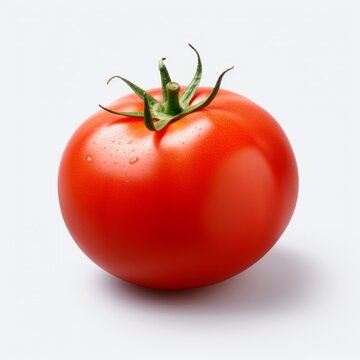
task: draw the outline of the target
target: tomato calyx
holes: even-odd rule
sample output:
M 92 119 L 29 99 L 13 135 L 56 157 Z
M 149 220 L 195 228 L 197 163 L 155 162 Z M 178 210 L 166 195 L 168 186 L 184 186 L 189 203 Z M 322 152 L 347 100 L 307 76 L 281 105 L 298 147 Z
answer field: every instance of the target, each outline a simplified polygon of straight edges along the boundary
M 221 73 L 214 87 L 208 97 L 202 101 L 194 105 L 190 105 L 198 87 L 202 76 L 202 64 L 200 56 L 197 50 L 190 44 L 188 44 L 195 52 L 197 56 L 197 66 L 195 74 L 191 82 L 179 97 L 180 85 L 172 81 L 168 71 L 164 62 L 165 58 L 161 58 L 158 64 L 160 73 L 163 101 L 159 101 L 144 90 L 125 78 L 117 75 L 110 78 L 107 82 L 108 85 L 115 78 L 122 80 L 144 101 L 144 112 L 126 112 L 110 109 L 103 106 L 99 105 L 102 109 L 111 113 L 124 116 L 137 118 L 141 117 L 144 118 L 144 123 L 147 128 L 152 131 L 158 131 L 162 129 L 172 122 L 176 121 L 185 116 L 193 112 L 203 109 L 211 103 L 219 91 L 223 76 L 234 67 L 229 68 Z

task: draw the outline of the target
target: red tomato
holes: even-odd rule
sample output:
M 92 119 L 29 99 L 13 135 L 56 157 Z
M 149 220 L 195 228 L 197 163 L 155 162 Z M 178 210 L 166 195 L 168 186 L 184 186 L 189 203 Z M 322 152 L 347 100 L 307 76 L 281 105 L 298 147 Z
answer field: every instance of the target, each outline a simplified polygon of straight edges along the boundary
M 82 124 L 69 141 L 61 161 L 58 183 L 60 205 L 65 222 L 75 241 L 88 257 L 108 272 L 124 280 L 147 287 L 162 289 L 179 289 L 197 287 L 218 282 L 241 272 L 262 257 L 275 243 L 286 227 L 294 211 L 298 190 L 298 176 L 295 158 L 287 137 L 276 121 L 265 110 L 240 95 L 220 89 L 213 102 L 204 109 L 191 113 L 156 132 L 148 131 L 141 119 L 122 117 L 101 110 Z M 144 102 L 135 95 L 128 95 L 111 104 L 114 108 L 143 112 Z M 211 92 L 210 88 L 198 88 L 193 103 L 203 99 Z M 161 88 L 149 92 L 157 99 L 161 98 Z

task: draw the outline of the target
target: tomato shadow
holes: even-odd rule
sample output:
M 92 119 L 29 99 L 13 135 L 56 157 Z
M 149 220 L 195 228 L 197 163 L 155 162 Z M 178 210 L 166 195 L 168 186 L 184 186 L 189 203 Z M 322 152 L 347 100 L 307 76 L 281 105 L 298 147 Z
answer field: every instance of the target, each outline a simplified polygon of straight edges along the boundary
M 232 316 L 237 313 L 264 312 L 271 312 L 282 311 L 300 307 L 305 303 L 313 300 L 320 289 L 322 282 L 319 270 L 310 260 L 303 255 L 289 250 L 274 248 L 257 263 L 239 275 L 220 283 L 214 285 L 196 289 L 176 291 L 164 291 L 147 289 L 127 283 L 103 272 L 100 281 L 101 285 L 109 296 L 117 298 L 123 304 L 128 304 L 133 307 L 147 308 L 155 311 L 198 314 L 224 315 L 228 314 Z

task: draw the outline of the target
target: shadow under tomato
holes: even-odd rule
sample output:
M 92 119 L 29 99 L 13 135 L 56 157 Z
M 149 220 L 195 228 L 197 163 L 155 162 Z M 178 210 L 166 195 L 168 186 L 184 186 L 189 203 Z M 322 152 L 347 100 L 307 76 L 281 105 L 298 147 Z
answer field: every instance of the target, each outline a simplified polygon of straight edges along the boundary
M 111 297 L 121 297 L 122 301 L 131 305 L 160 311 L 214 314 L 233 314 L 239 312 L 265 312 L 282 311 L 293 307 L 297 307 L 307 300 L 313 299 L 320 287 L 319 272 L 309 260 L 302 255 L 288 250 L 274 248 L 257 263 L 242 273 L 230 279 L 214 285 L 196 289 L 176 291 L 165 291 L 148 289 L 127 283 L 106 273 L 102 273 L 101 280 L 101 285 Z

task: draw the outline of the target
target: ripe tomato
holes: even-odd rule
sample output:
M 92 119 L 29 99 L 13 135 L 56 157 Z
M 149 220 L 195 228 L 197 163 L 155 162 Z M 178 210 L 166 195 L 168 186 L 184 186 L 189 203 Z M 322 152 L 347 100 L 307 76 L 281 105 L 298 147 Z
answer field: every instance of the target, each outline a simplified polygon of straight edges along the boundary
M 73 238 L 86 255 L 105 270 L 127 281 L 147 287 L 163 289 L 179 289 L 197 287 L 218 282 L 241 272 L 262 257 L 275 243 L 286 227 L 294 211 L 298 189 L 298 176 L 295 158 L 287 137 L 271 115 L 251 101 L 237 94 L 220 89 L 212 102 L 206 108 L 189 114 L 157 131 L 149 131 L 141 120 L 117 115 L 101 110 L 81 125 L 71 138 L 62 156 L 58 181 L 59 199 L 64 220 Z M 141 112 L 145 102 L 132 94 L 121 98 L 110 106 L 115 109 L 126 109 Z M 196 103 L 204 99 L 212 90 L 208 88 L 198 88 L 191 103 Z M 161 100 L 162 89 L 154 89 L 147 94 Z

